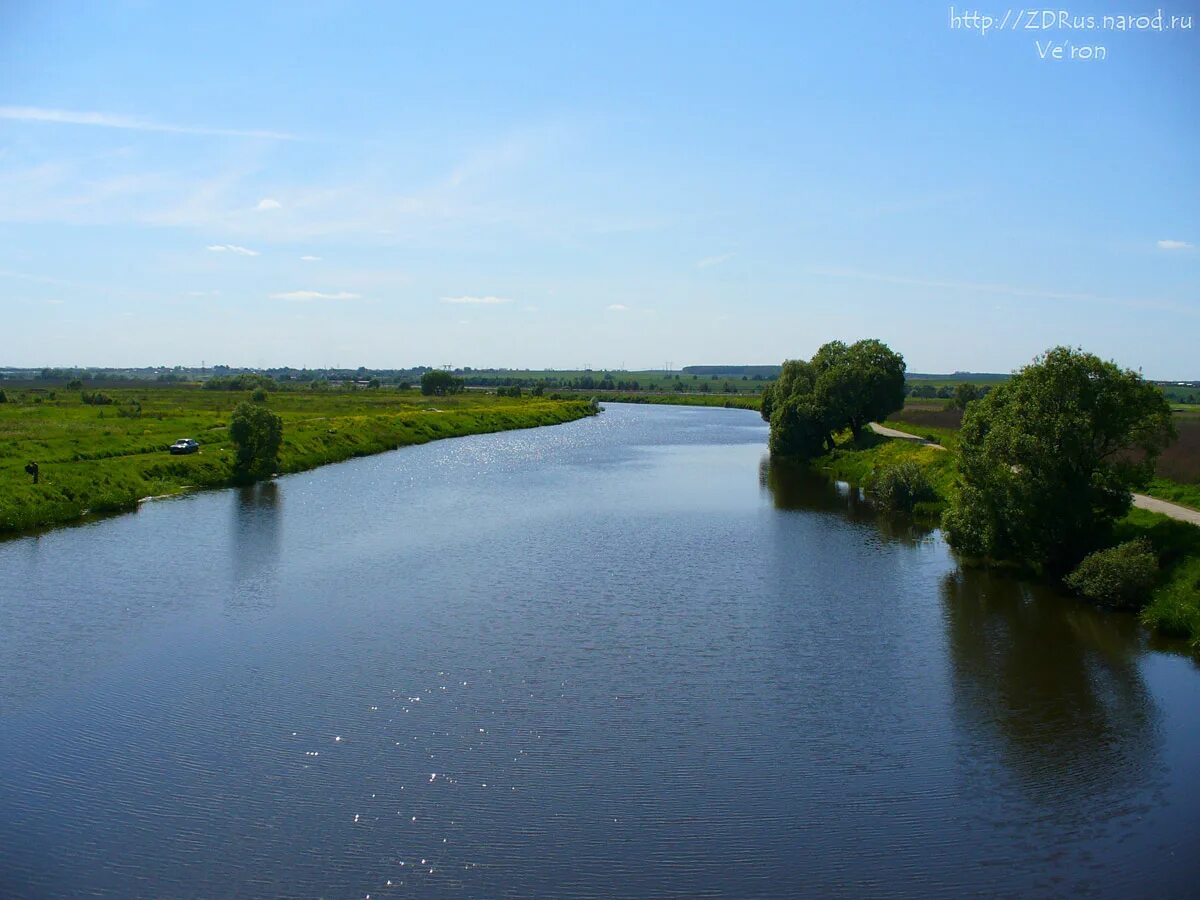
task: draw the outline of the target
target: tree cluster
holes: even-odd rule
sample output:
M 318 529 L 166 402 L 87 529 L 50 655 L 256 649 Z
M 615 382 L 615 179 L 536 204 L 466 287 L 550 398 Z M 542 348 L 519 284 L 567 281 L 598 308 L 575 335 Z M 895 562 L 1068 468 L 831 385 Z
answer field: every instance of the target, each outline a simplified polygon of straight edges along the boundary
M 453 376 L 450 372 L 443 370 L 431 370 L 424 373 L 421 377 L 421 393 L 427 396 L 455 394 L 463 392 L 465 388 L 465 380 Z
M 823 345 L 810 360 L 789 360 L 784 363 L 778 380 L 764 389 L 761 410 L 763 418 L 770 423 L 770 450 L 773 455 L 812 458 L 834 447 L 834 433 L 848 428 L 856 438 L 869 422 L 883 419 L 904 406 L 906 366 L 902 357 L 879 340 L 868 339 L 849 345 L 837 340 Z

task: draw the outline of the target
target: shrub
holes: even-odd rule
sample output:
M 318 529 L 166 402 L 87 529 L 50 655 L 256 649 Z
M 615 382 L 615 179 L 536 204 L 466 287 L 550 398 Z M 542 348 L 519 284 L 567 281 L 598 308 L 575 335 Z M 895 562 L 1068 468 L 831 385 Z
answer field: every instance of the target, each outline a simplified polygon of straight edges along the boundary
M 1099 605 L 1120 608 L 1138 608 L 1146 603 L 1153 588 L 1158 574 L 1158 561 L 1149 541 L 1144 538 L 1138 538 L 1107 549 L 1094 552 L 1085 557 L 1076 569 L 1064 581 L 1071 589 Z
M 257 388 L 252 395 L 252 401 L 262 403 L 267 401 L 267 392 L 261 388 Z
M 4 403 L 8 402 L 8 398 L 4 390 L 0 390 L 0 403 Z
M 938 496 L 921 467 L 914 462 L 907 461 L 885 467 L 877 475 L 872 486 L 872 492 L 882 507 L 893 511 L 911 512 L 918 503 L 932 501 Z
M 109 396 L 100 392 L 81 392 L 81 400 L 84 404 L 101 406 L 106 405 L 110 405 L 115 401 Z

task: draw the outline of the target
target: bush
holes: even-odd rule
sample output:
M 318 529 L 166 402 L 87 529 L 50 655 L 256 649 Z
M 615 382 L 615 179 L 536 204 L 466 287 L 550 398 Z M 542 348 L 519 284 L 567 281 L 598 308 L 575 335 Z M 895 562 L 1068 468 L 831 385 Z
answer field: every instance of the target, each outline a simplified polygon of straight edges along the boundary
M 81 402 L 88 405 L 95 405 L 99 406 L 106 405 L 110 405 L 115 401 L 109 396 L 100 392 L 81 392 Z
M 871 489 L 879 504 L 886 509 L 911 513 L 917 504 L 937 499 L 936 492 L 921 467 L 913 462 L 907 461 L 884 467 L 876 477 Z
M 263 403 L 267 401 L 267 392 L 261 388 L 254 390 L 252 395 L 252 399 L 254 402 Z
M 1107 549 L 1097 551 L 1086 556 L 1075 570 L 1064 581 L 1074 591 L 1100 605 L 1118 608 L 1139 608 L 1147 602 L 1158 575 L 1158 560 L 1149 541 L 1144 538 L 1138 538 Z
M 421 391 L 423 395 L 430 396 L 462 393 L 465 387 L 465 380 L 454 377 L 449 371 L 433 370 L 423 374 L 421 378 Z
M 8 398 L 4 390 L 0 390 L 0 403 L 4 403 L 8 402 Z

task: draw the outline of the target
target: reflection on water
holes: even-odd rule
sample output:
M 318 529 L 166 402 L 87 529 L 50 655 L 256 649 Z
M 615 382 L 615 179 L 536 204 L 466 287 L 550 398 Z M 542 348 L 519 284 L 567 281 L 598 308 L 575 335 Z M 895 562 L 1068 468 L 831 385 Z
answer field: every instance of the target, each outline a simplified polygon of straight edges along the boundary
M 934 529 L 926 522 L 915 521 L 909 516 L 880 514 L 878 509 L 859 487 L 832 479 L 826 474 L 802 463 L 785 459 L 774 459 L 764 454 L 759 466 L 759 484 L 770 493 L 775 509 L 791 511 L 811 511 L 837 513 L 855 522 L 868 523 L 885 539 L 906 542 L 919 541 L 931 535 Z
M 968 567 L 947 573 L 941 584 L 951 662 L 955 673 L 955 712 L 966 729 L 987 729 L 996 739 L 993 748 L 1030 798 L 1082 817 L 1095 814 L 1084 802 L 1110 802 L 1143 787 L 1157 776 L 1153 762 L 1158 745 L 1156 704 L 1137 666 L 1143 648 L 1139 630 L 1134 618 L 1095 610 L 1046 590 Z
M 233 564 L 233 576 L 228 609 L 242 611 L 267 609 L 274 605 L 274 579 L 280 555 L 282 534 L 281 487 L 275 480 L 237 488 L 232 493 L 233 522 L 230 531 L 230 558 Z

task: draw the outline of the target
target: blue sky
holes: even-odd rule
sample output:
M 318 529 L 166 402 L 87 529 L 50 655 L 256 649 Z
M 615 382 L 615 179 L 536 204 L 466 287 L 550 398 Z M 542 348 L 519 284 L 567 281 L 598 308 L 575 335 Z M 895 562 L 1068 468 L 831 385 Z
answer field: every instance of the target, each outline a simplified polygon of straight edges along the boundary
M 5 0 L 0 14 L 0 365 L 198 365 L 612 367 L 771 362 L 810 354 L 826 340 L 880 337 L 905 355 L 911 371 L 1009 371 L 1055 343 L 1078 345 L 1158 378 L 1200 378 L 1200 4 L 1163 5 L 1164 13 L 1194 15 L 1193 29 L 1174 33 L 952 30 L 948 4 L 406 3 L 48 3 Z M 1104 61 L 1042 60 L 1035 41 L 1105 46 Z M 1092 4 L 1079 13 L 1155 12 Z

